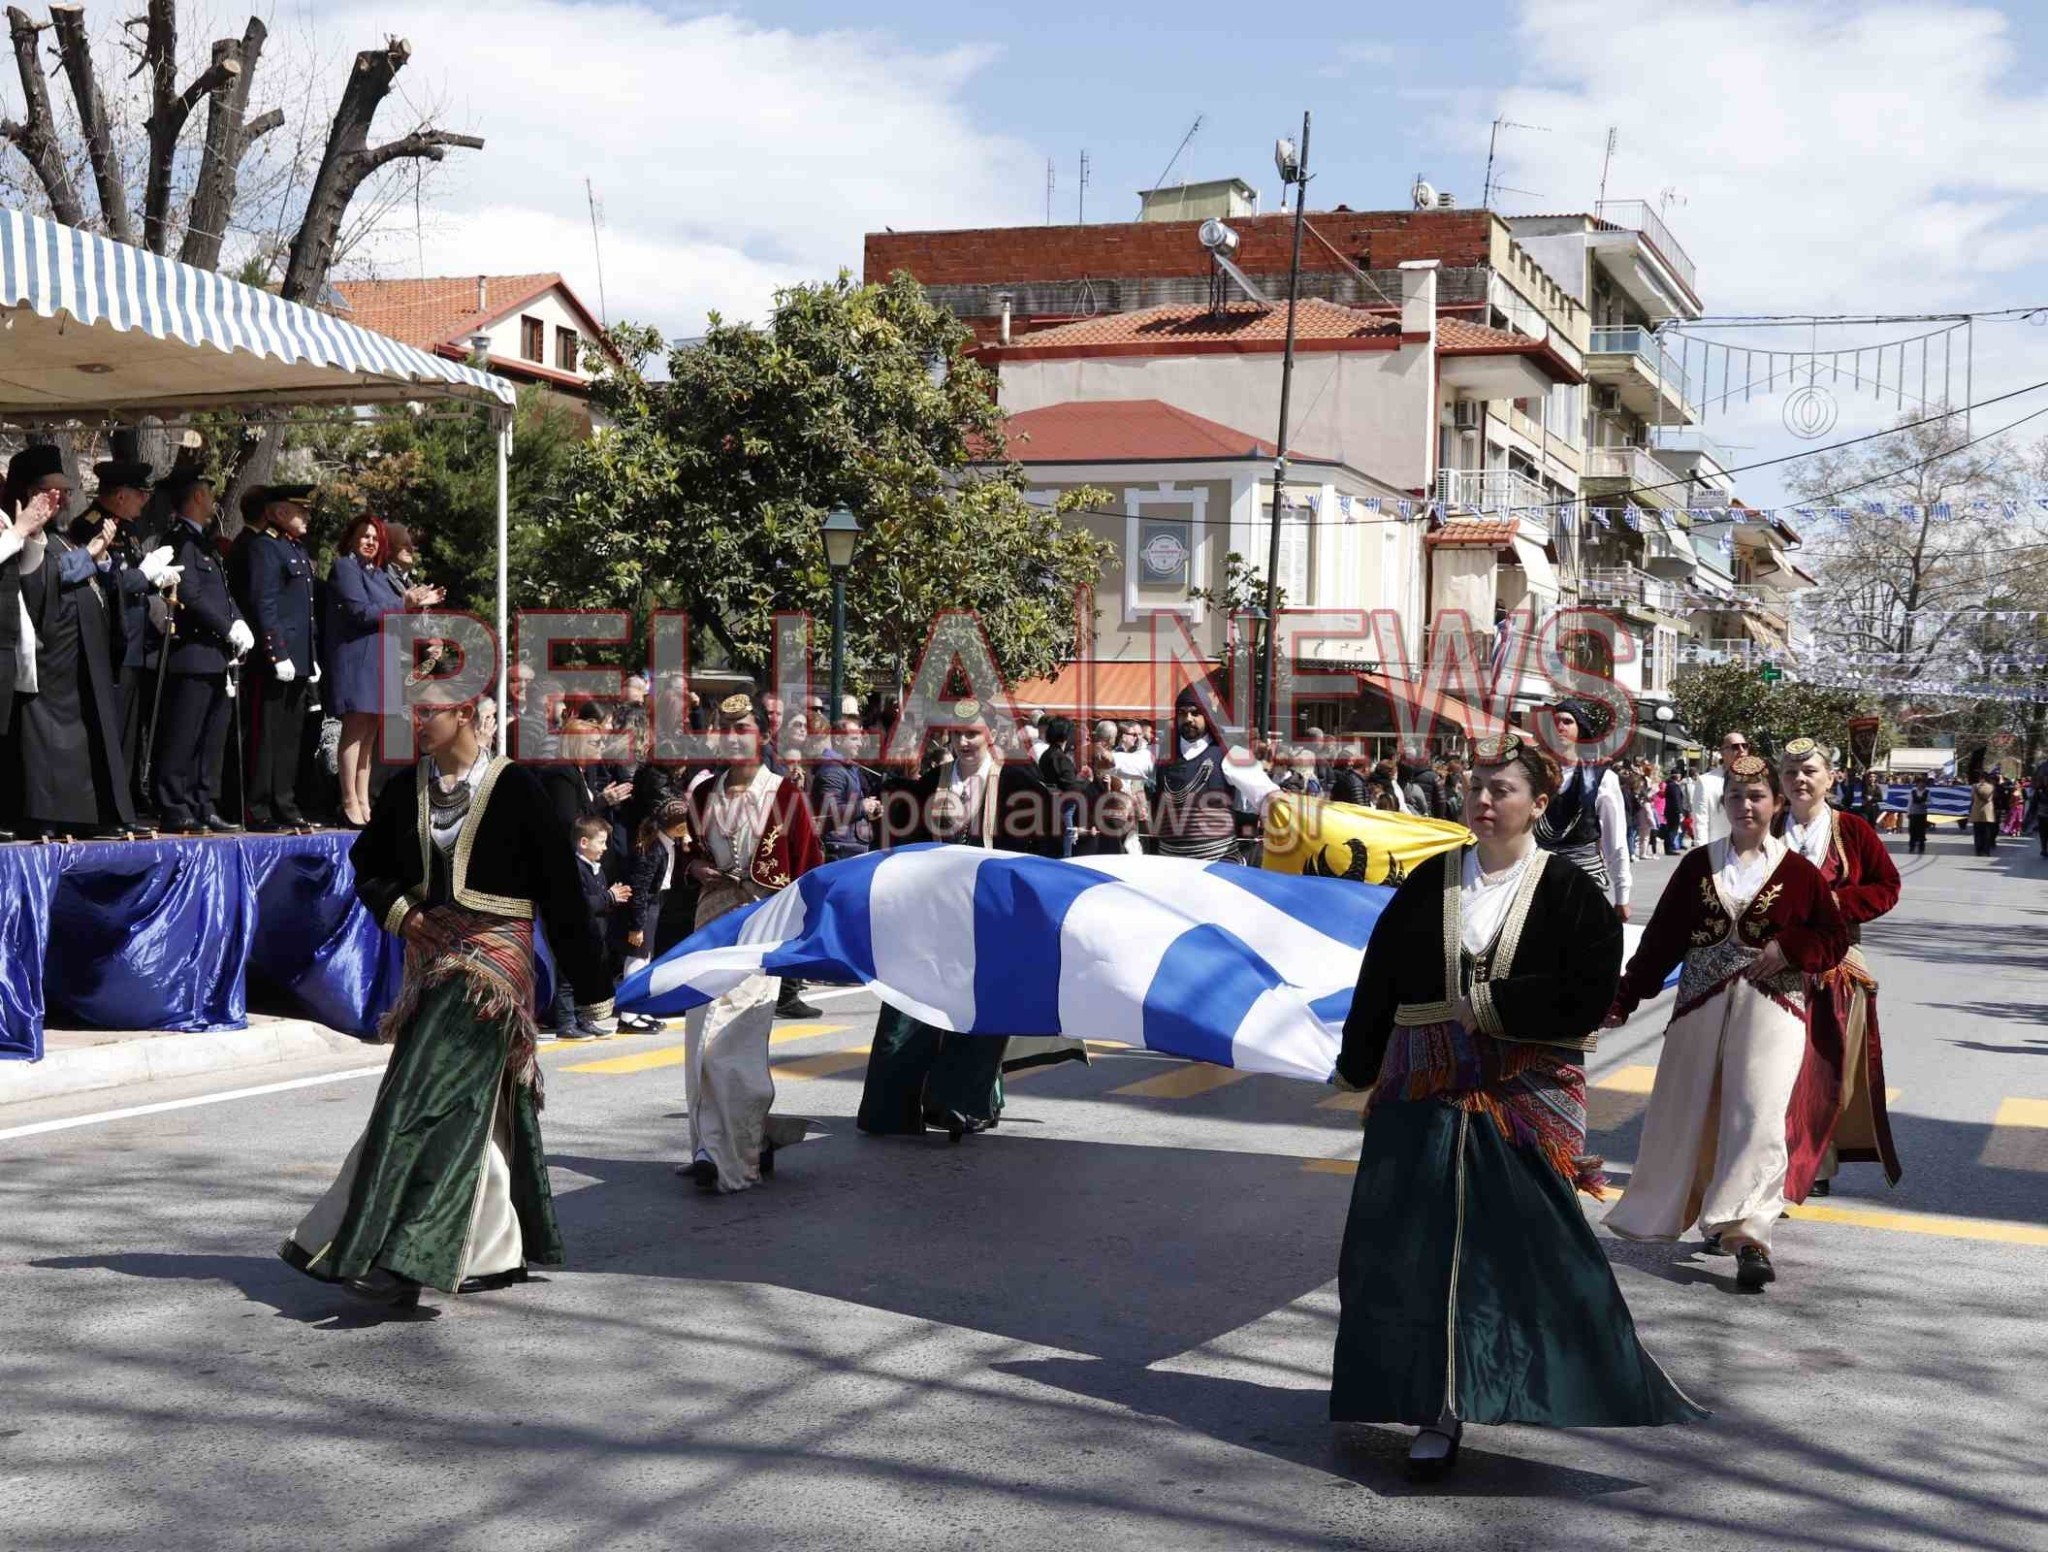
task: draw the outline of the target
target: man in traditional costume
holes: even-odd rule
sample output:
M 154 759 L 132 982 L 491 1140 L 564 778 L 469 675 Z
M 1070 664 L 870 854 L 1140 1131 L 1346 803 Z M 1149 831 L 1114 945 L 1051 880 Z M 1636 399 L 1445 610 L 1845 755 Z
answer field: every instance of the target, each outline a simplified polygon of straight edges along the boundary
M 1056 799 L 1026 759 L 1003 760 L 992 741 L 980 702 L 965 700 L 953 704 L 949 757 L 909 785 L 885 796 L 882 826 L 885 845 L 929 841 L 1058 857 L 1062 837 Z M 879 1015 L 857 1118 L 858 1129 L 872 1135 L 922 1135 L 930 1126 L 946 1131 L 952 1140 L 996 1126 L 1003 1104 L 1002 1072 L 1007 1042 L 1002 1036 L 946 1032 L 885 1004 Z
M 22 785 L 17 720 L 25 700 L 37 689 L 37 633 L 23 589 L 23 574 L 45 554 L 44 533 L 62 511 L 70 491 L 59 450 L 46 443 L 23 448 L 10 459 L 0 494 L 0 826 L 19 824 Z M 0 827 L 0 842 L 17 839 L 12 828 Z
M 698 774 L 687 793 L 693 817 L 689 877 L 698 887 L 695 928 L 786 888 L 824 859 L 803 789 L 766 766 L 762 724 L 747 693 L 729 695 L 716 710 L 724 765 Z M 803 1118 L 771 1116 L 775 1090 L 768 1059 L 778 997 L 778 978 L 755 974 L 686 1016 L 685 1071 L 692 1160 L 682 1167 L 702 1189 L 736 1193 L 757 1185 L 773 1169 L 776 1148 L 802 1139 Z
M 1849 946 L 1839 965 L 1810 983 L 1811 1033 L 1804 1064 L 1793 1092 L 1788 1125 L 1789 1164 L 1785 1193 L 1791 1203 L 1828 1194 L 1841 1160 L 1881 1163 L 1889 1182 L 1896 1185 L 1901 1173 L 1888 1122 L 1874 978 L 1860 946 L 1862 924 L 1888 913 L 1898 902 L 1902 883 L 1883 840 L 1864 818 L 1826 803 L 1835 775 L 1829 753 L 1812 738 L 1788 741 L 1780 755 L 1780 775 L 1788 800 L 1783 833 L 1788 846 L 1819 868 L 1845 924 Z
M 1770 1253 L 1773 1224 L 1784 1212 L 1789 1158 L 1786 1120 L 1809 1044 L 1809 980 L 1834 970 L 1848 946 L 1847 932 L 1827 883 L 1813 863 L 1769 832 L 1780 801 L 1776 771 L 1758 756 L 1743 756 L 1728 764 L 1724 794 L 1730 834 L 1687 854 L 1674 873 L 1623 977 L 1608 1024 L 1617 1026 L 1683 964 L 1630 1183 L 1605 1223 L 1616 1233 L 1632 1239 L 1672 1241 L 1698 1222 L 1710 1248 L 1737 1254 L 1739 1287 L 1755 1292 L 1776 1279 Z
M 279 1250 L 292 1267 L 377 1302 L 415 1303 L 423 1285 L 450 1293 L 523 1280 L 527 1265 L 562 1262 L 538 1118 L 542 1097 L 536 1051 L 534 925 L 544 925 L 558 975 L 567 976 L 586 1017 L 609 1017 L 612 997 L 602 942 L 582 900 L 571 839 L 531 772 L 487 751 L 476 735 L 475 705 L 429 685 L 419 707 L 420 762 L 391 776 L 350 853 L 357 896 L 384 928 L 406 940 L 405 978 L 399 998 L 383 1021 L 379 1038 L 396 1045 L 365 1129 L 332 1185 Z
M 1591 714 L 1582 702 L 1565 698 L 1550 708 L 1558 742 L 1554 750 L 1562 774 L 1557 797 L 1536 821 L 1535 844 L 1583 869 L 1608 897 L 1623 923 L 1629 919 L 1632 882 L 1626 803 L 1616 774 L 1605 762 L 1581 763 L 1576 753 L 1579 740 L 1592 737 Z
M 1600 1160 L 1585 1155 L 1585 1061 L 1621 966 L 1622 926 L 1605 893 L 1584 871 L 1537 847 L 1532 831 L 1558 786 L 1557 764 L 1534 744 L 1512 735 L 1477 744 L 1464 816 L 1477 843 L 1427 858 L 1401 885 L 1374 927 L 1343 1036 L 1336 1080 L 1371 1092 L 1339 1270 L 1341 1309 L 1329 1408 L 1334 1422 L 1400 1422 L 1421 1428 L 1409 1460 L 1417 1476 L 1439 1476 L 1454 1463 L 1464 1422 L 1646 1427 L 1701 1417 L 1639 1344 L 1629 1311 L 1574 1192 L 1601 1195 Z
M 1156 829 L 1159 854 L 1208 861 L 1242 860 L 1239 849 L 1240 814 L 1252 830 L 1265 803 L 1279 788 L 1247 750 L 1230 748 L 1193 688 L 1188 686 L 1176 698 L 1169 759 L 1157 767 Z

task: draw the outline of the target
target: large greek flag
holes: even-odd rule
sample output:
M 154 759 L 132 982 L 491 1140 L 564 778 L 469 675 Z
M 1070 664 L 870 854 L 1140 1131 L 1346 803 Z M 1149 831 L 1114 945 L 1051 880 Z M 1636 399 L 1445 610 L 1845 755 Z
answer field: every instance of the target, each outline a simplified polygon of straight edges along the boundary
M 940 1028 L 969 1033 L 1070 1036 L 1113 1041 L 1236 1068 L 1323 1081 L 1330 1076 L 1368 935 L 1392 891 L 1386 887 L 1157 856 L 1095 857 L 1063 861 L 957 846 L 923 845 L 828 864 L 755 907 L 723 916 L 620 986 L 620 1010 L 676 1015 L 759 973 L 866 986 L 892 1004 Z
M 958 1032 L 1102 1039 L 1244 1070 L 1326 1082 L 1332 1071 L 1369 934 L 1394 890 L 1386 886 L 1158 856 L 1094 857 L 1062 861 L 958 846 L 919 845 L 828 864 L 763 902 L 723 916 L 620 985 L 619 1011 L 677 1016 L 759 973 L 868 987 L 885 1001 L 935 1026 Z

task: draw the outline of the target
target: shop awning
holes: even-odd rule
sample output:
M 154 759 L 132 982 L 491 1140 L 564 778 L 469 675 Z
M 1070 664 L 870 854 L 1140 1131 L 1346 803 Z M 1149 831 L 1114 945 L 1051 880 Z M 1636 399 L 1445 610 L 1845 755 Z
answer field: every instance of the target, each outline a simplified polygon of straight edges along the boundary
M 207 271 L 13 209 L 0 209 L 0 420 L 97 418 L 274 404 L 357 404 L 453 398 L 488 405 L 511 405 L 516 393 L 511 382 L 408 346 L 324 313 Z
M 1170 715 L 1173 701 L 1189 678 L 1187 667 L 1144 661 L 1068 663 L 1053 678 L 1023 680 L 1009 687 L 1012 701 L 1021 709 L 1038 709 L 1073 714 L 1085 708 L 1095 714 L 1159 721 Z M 1219 707 L 1228 705 L 1219 664 L 1204 664 L 1208 687 Z
M 1530 591 L 1554 601 L 1560 596 L 1561 590 L 1555 570 L 1542 545 L 1528 537 L 1518 534 L 1512 539 L 1514 553 L 1528 581 Z

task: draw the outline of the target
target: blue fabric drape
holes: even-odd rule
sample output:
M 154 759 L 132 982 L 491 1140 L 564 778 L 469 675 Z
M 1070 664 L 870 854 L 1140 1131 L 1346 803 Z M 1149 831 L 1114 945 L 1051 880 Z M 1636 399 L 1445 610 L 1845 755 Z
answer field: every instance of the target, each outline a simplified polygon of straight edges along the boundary
M 0 848 L 0 1058 L 40 1058 L 45 1019 L 67 1026 L 186 1031 L 242 1027 L 249 985 L 331 1027 L 367 1035 L 396 995 L 401 969 L 399 950 L 355 900 L 346 833 Z

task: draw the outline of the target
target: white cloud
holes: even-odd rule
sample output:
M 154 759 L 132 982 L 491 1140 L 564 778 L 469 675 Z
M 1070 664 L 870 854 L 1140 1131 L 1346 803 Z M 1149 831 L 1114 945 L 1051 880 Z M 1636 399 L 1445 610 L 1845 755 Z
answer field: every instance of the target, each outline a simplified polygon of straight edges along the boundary
M 1540 200 L 1505 199 L 1504 210 L 1578 211 L 1592 208 L 1608 126 L 1619 132 L 1607 193 L 1657 206 L 1664 189 L 1678 192 L 1666 219 L 1698 267 L 1699 290 L 1710 313 L 1899 312 L 1996 307 L 2034 302 L 2048 276 L 2048 93 L 2018 71 L 2012 20 L 1986 5 L 1862 5 L 1820 0 L 1681 1 L 1624 9 L 1594 0 L 1523 0 L 1515 30 L 1523 81 L 1500 98 L 1499 112 L 1549 130 L 1502 137 L 1500 181 L 1541 192 Z M 2021 324 L 1978 327 L 1975 390 L 1979 399 L 2041 377 L 2040 333 Z M 1739 398 L 1705 428 L 1742 447 L 1746 462 L 1801 448 L 1780 425 L 1781 395 Z M 1914 408 L 1845 391 L 1835 438 L 1872 429 Z M 1750 499 L 1776 499 L 1780 470 L 1744 477 Z M 1985 412 L 1978 432 L 2039 406 L 2039 396 Z M 1918 325 L 1873 331 L 1861 343 L 1918 333 Z M 1793 350 L 1809 343 L 1780 334 L 1755 341 Z M 1840 334 L 1820 341 L 1825 349 L 1849 342 Z M 1959 348 L 1954 393 L 1963 396 Z
M 612 315 L 657 323 L 672 335 L 701 333 L 706 310 L 758 318 L 776 286 L 859 268 L 864 231 L 1028 222 L 1042 184 L 1042 160 L 1026 145 L 978 130 L 971 115 L 971 84 L 992 62 L 985 50 L 918 50 L 872 33 L 796 34 L 723 15 L 675 16 L 621 1 L 513 0 L 488 6 L 444 0 L 323 0 L 316 14 L 322 42 L 358 46 L 392 31 L 411 41 L 414 59 L 401 80 L 413 102 L 441 102 L 437 122 L 484 136 L 483 153 L 454 153 L 435 176 L 424 242 L 428 273 L 562 271 L 595 307 L 597 286 L 583 179 L 593 179 L 604 214 L 604 286 Z M 386 274 L 414 274 L 419 260 L 407 210 L 400 212 L 382 249 Z M 404 107 L 394 95 L 377 134 L 402 132 Z

